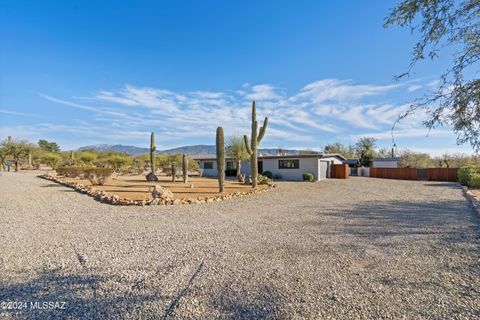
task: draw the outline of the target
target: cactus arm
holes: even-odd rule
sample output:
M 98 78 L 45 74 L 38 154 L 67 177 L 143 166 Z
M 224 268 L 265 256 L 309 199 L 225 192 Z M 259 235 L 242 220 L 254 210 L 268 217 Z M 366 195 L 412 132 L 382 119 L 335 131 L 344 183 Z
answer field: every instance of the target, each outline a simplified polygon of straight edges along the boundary
M 264 136 L 266 132 L 266 129 L 268 125 L 268 118 L 267 116 L 264 120 L 263 126 L 260 129 L 260 131 L 257 140 L 257 144 L 261 144 L 260 143 Z
M 251 155 L 252 155 L 253 152 L 252 151 L 247 135 L 244 135 L 244 143 L 248 154 Z

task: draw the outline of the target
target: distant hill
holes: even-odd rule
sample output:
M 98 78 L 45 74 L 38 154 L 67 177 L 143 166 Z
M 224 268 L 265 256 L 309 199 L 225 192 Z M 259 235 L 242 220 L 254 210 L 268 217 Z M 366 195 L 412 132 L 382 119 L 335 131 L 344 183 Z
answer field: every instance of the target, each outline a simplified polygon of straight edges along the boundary
M 88 150 L 99 151 L 111 151 L 129 154 L 130 155 L 135 155 L 133 156 L 144 154 L 149 152 L 149 148 L 144 148 L 132 146 L 119 145 L 103 144 L 99 144 L 97 145 L 91 145 L 78 148 L 76 151 L 84 151 Z
M 195 157 L 214 157 L 216 153 L 215 149 L 215 145 L 194 145 L 190 146 L 184 146 L 176 148 L 163 150 L 158 150 L 156 154 L 178 154 L 176 153 L 184 154 Z M 91 145 L 78 148 L 77 151 L 93 150 L 96 151 L 111 151 L 124 153 L 135 156 L 145 154 L 149 152 L 149 148 L 144 148 L 133 146 L 102 144 Z M 259 155 L 277 155 L 277 148 L 263 148 L 258 150 Z M 284 149 L 285 155 L 295 155 L 300 153 L 300 150 Z

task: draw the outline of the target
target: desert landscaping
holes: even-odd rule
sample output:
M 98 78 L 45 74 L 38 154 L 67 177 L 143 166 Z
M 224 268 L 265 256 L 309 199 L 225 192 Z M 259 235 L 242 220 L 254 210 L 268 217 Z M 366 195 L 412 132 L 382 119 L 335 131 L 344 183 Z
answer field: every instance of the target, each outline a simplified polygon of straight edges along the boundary
M 464 197 L 460 186 L 454 183 L 361 178 L 337 179 L 314 183 L 280 182 L 275 190 L 253 196 L 226 201 L 180 206 L 121 207 L 104 204 L 64 186 L 37 177 L 38 172 L 0 173 L 1 242 L 5 245 L 0 261 L 2 270 L 0 300 L 21 301 L 65 301 L 65 310 L 0 310 L 2 318 L 120 318 L 127 319 L 150 318 L 192 319 L 203 318 L 242 319 L 386 318 L 475 319 L 480 315 L 480 280 L 478 264 L 480 257 L 479 220 Z
M 271 320 L 418 320 L 480 320 L 480 77 L 480 0 L 292 1 L 111 1 L 15 1 L 2 1 L 0 17 L 0 320 L 88 319 Z

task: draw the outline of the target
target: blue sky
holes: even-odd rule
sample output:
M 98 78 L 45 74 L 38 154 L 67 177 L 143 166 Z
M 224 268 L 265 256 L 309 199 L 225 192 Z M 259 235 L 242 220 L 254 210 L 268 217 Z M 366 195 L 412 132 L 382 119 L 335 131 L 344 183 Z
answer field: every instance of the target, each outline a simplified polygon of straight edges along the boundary
M 419 64 L 410 78 L 396 83 L 392 78 L 406 70 L 416 37 L 407 30 L 383 27 L 383 20 L 396 1 L 212 1 L 17 1 L 3 0 L 0 10 L 0 139 L 10 135 L 35 141 L 42 138 L 57 141 L 64 150 L 85 145 L 107 143 L 142 146 L 148 146 L 150 130 L 156 131 L 158 149 L 195 144 L 214 144 L 216 126 L 223 126 L 227 135 L 249 133 L 251 99 L 257 99 L 258 116 L 270 116 L 270 126 L 261 147 L 308 148 L 319 149 L 331 142 L 353 143 L 360 136 L 377 137 L 379 147 L 392 147 L 390 128 L 397 117 L 412 100 L 428 91 L 447 66 L 448 57 Z M 422 125 L 425 115 L 420 113 L 400 123 L 395 134 L 398 147 L 438 154 L 445 152 L 471 152 L 470 146 L 457 146 L 450 128 L 438 128 L 429 133 Z

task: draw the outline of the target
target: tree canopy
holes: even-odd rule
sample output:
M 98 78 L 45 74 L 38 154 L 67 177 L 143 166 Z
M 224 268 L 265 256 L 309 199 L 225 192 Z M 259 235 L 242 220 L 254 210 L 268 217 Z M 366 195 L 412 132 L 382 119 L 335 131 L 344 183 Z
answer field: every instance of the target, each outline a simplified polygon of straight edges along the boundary
M 429 129 L 444 125 L 452 126 L 459 144 L 469 143 L 476 152 L 480 152 L 480 81 L 478 77 L 478 64 L 480 57 L 480 0 L 403 0 L 394 7 L 385 21 L 385 27 L 394 26 L 411 28 L 412 32 L 418 34 L 419 38 L 413 49 L 411 62 L 407 71 L 397 77 L 401 78 L 409 75 L 416 63 L 427 58 L 434 59 L 439 57 L 441 53 L 448 54 L 453 51 L 450 66 L 440 75 L 438 86 L 430 93 L 412 103 L 409 109 L 399 117 L 399 121 L 421 109 L 426 111 L 429 117 L 424 123 Z
M 53 153 L 57 153 L 60 152 L 60 149 L 59 145 L 55 142 L 50 142 L 46 140 L 42 139 L 41 138 L 38 142 L 38 145 L 42 150 Z

